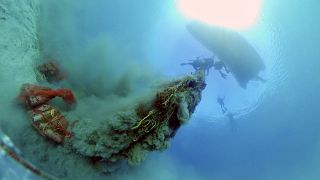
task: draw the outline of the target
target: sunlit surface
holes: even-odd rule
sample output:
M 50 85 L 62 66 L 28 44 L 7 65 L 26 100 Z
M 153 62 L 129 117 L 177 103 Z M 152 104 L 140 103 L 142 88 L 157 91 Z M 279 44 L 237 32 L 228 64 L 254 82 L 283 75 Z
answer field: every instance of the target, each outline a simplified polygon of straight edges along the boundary
M 182 13 L 184 15 L 192 19 L 201 21 L 206 23 L 211 24 L 222 26 L 235 29 L 243 29 L 249 27 L 254 24 L 259 16 L 262 3 L 262 0 L 178 0 L 178 7 Z

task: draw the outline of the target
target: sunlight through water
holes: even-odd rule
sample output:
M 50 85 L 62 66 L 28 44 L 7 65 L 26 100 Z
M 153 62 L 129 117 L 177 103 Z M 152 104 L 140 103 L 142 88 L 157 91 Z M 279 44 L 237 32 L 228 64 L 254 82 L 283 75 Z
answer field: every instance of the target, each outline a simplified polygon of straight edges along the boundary
M 261 4 L 262 6 L 262 0 L 178 0 L 178 7 L 182 14 L 187 17 L 191 19 L 200 21 L 208 24 L 221 26 L 234 29 L 244 29 L 254 25 L 260 14 Z

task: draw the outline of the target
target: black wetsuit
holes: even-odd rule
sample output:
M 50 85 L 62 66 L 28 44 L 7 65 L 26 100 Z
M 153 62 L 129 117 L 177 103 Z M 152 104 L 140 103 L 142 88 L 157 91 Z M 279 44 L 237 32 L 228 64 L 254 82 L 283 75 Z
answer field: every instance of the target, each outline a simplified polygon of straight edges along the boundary
M 219 97 L 218 96 L 217 101 L 219 104 L 223 113 L 225 113 L 228 109 L 225 107 L 224 102 L 224 98 Z

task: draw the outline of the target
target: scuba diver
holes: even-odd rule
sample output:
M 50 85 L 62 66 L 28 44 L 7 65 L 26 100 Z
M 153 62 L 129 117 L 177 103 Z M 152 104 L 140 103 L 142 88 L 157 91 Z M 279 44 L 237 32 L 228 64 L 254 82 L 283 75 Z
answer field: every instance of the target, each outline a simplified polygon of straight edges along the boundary
M 238 129 L 237 128 L 236 122 L 234 116 L 235 114 L 230 112 L 225 106 L 224 101 L 225 97 L 221 98 L 223 97 L 218 96 L 217 99 L 217 101 L 221 108 L 222 112 L 229 120 L 230 127 L 232 132 L 234 132 Z
M 217 70 L 218 70 L 222 78 L 226 79 L 227 76 L 228 75 L 222 72 L 223 67 L 226 73 L 230 73 L 230 72 L 227 68 L 225 64 L 221 61 L 217 61 L 219 62 L 214 63 L 214 65 L 213 65 L 216 71 Z
M 225 114 L 226 110 L 227 112 L 228 110 L 225 106 L 224 101 L 225 97 L 221 98 L 223 97 L 218 96 L 217 99 L 217 101 L 221 108 L 223 114 Z
M 200 56 L 197 57 L 197 58 L 193 60 L 188 60 L 191 62 L 187 63 L 181 63 L 180 65 L 182 66 L 187 65 L 191 65 L 194 69 L 196 71 L 200 70 L 201 66 L 202 68 L 202 63 L 200 59 Z
M 200 59 L 200 56 L 193 60 L 188 60 L 191 61 L 187 63 L 183 63 L 179 64 L 182 66 L 186 65 L 190 65 L 195 69 L 193 70 L 198 71 L 202 70 L 206 72 L 206 75 L 209 75 L 209 72 L 212 67 L 214 67 L 214 69 L 219 71 L 220 74 L 223 79 L 226 79 L 227 75 L 227 74 L 223 73 L 222 70 L 224 68 L 226 72 L 227 73 L 231 72 L 228 70 L 227 69 L 225 65 L 222 61 L 214 62 L 214 56 L 207 58 Z
M 209 75 L 209 71 L 213 66 L 214 68 L 214 57 L 213 56 L 210 58 L 204 58 L 203 61 L 203 68 L 202 66 L 203 69 L 206 73 L 206 75 Z
M 197 71 L 201 71 L 201 70 L 205 71 L 206 75 L 210 74 L 209 73 L 209 71 L 214 65 L 214 61 L 213 57 L 211 58 L 206 58 L 200 59 L 200 56 L 198 57 L 197 58 L 193 60 L 188 60 L 191 62 L 185 63 L 181 63 L 180 65 L 182 66 L 187 65 L 191 65 L 194 69 L 197 73 Z

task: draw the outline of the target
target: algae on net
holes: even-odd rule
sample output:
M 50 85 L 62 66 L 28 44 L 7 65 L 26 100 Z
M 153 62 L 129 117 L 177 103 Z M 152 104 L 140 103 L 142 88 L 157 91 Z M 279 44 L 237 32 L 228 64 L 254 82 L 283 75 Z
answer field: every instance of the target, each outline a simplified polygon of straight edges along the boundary
M 122 160 L 128 160 L 129 165 L 138 165 L 144 160 L 148 152 L 153 151 L 161 151 L 167 149 L 171 139 L 175 134 L 180 126 L 187 122 L 201 99 L 201 92 L 206 86 L 203 70 L 192 75 L 189 75 L 177 80 L 164 84 L 160 86 L 154 98 L 149 100 L 149 103 L 144 102 L 110 117 L 107 117 L 105 122 L 102 122 L 97 128 L 89 130 L 86 127 L 90 126 L 90 122 L 82 121 L 73 129 L 75 136 L 70 143 L 71 148 L 83 156 L 97 158 L 102 161 L 111 162 L 116 162 Z M 77 133 L 85 130 L 86 132 Z

